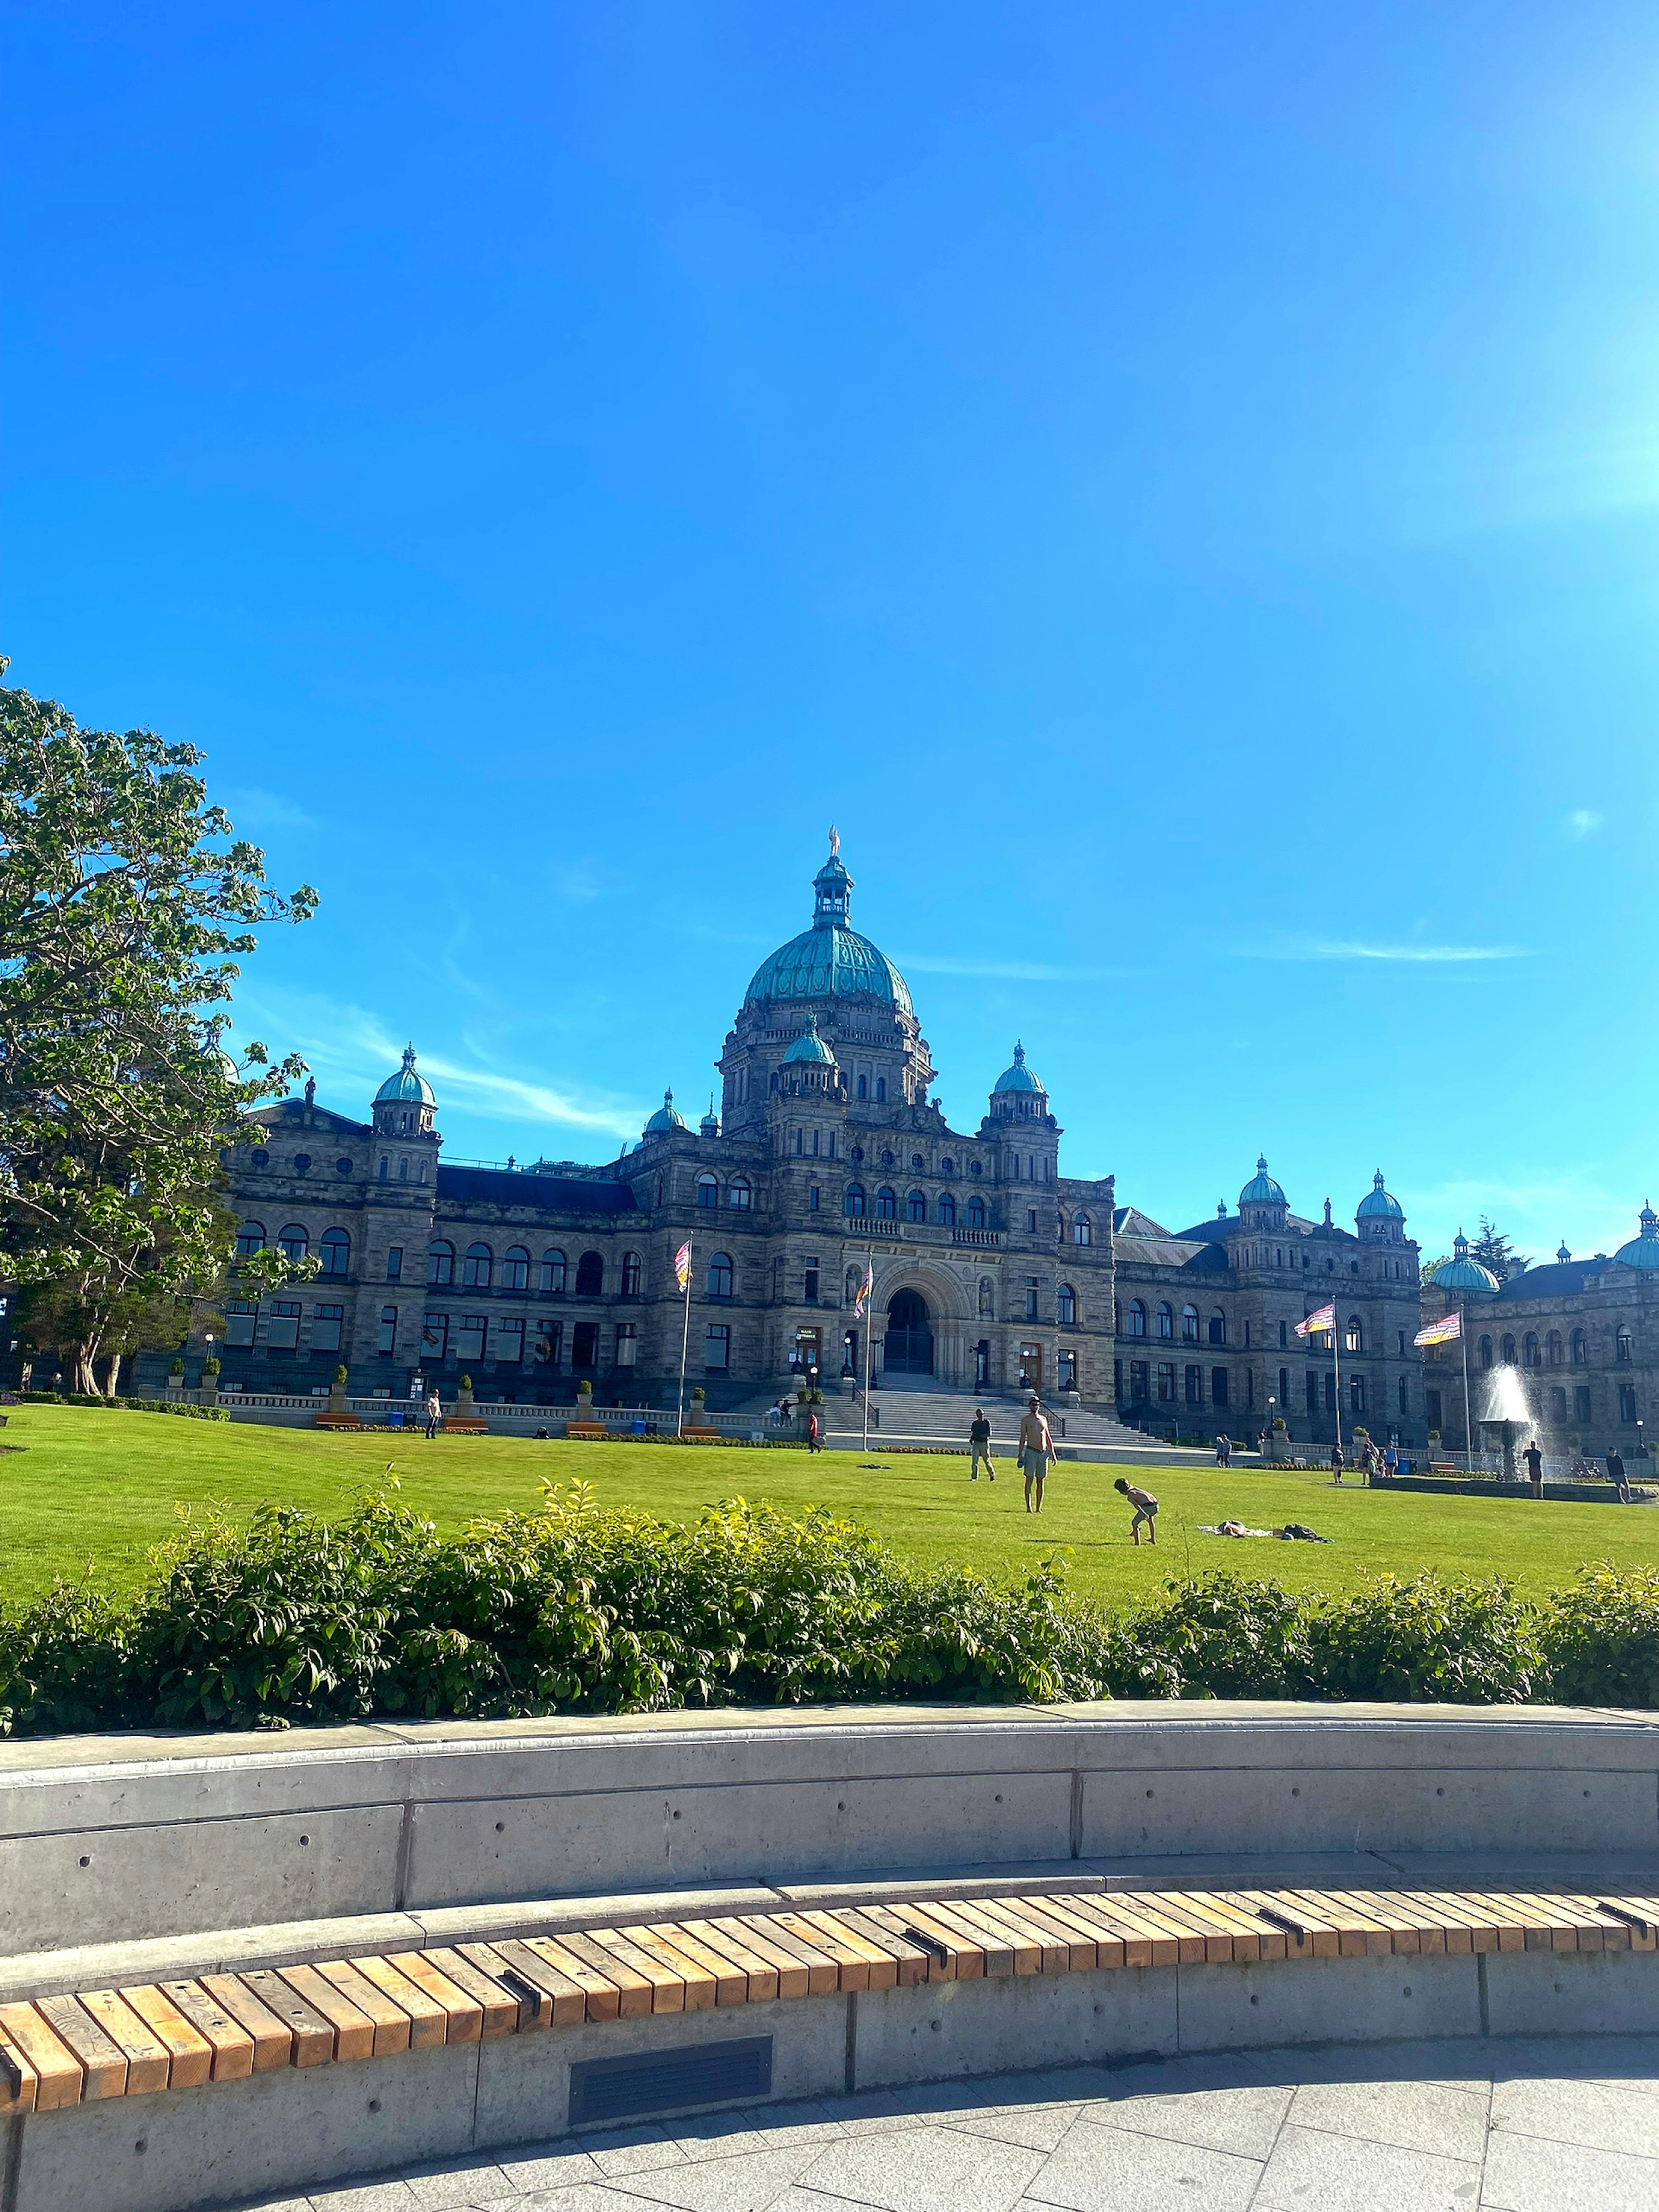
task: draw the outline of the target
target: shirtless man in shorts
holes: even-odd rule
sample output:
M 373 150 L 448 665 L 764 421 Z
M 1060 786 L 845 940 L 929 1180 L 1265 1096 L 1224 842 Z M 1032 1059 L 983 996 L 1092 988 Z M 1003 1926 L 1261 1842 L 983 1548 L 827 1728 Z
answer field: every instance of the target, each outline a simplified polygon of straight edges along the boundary
M 1113 1486 L 1134 1509 L 1132 1529 L 1133 1540 L 1139 1546 L 1140 1528 L 1144 1521 L 1148 1531 L 1151 1543 L 1156 1547 L 1156 1532 L 1155 1517 L 1158 1509 L 1158 1499 L 1147 1491 L 1128 1484 L 1126 1479 L 1118 1478 Z
M 1055 1455 L 1048 1422 L 1040 1407 L 1038 1398 L 1034 1395 L 1029 1398 L 1027 1411 L 1021 1421 L 1017 1452 L 1024 1478 L 1026 1510 L 1041 1512 L 1047 1466 Z M 1035 1510 L 1032 1501 L 1035 1485 Z

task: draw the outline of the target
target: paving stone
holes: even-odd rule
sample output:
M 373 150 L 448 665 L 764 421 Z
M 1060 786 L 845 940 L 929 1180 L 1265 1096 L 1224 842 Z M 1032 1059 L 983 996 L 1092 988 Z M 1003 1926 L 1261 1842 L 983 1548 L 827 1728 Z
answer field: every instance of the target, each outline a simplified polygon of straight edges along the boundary
M 309 2200 L 313 2212 L 413 2212 L 416 2201 L 404 2180 L 399 2179 L 371 2179 L 312 2192 Z
M 585 2149 L 577 2149 L 568 2137 L 544 2144 L 521 2147 L 508 2154 L 495 2154 L 495 2164 L 506 2179 L 509 2191 L 525 2192 L 565 2188 L 599 2179 L 600 2170 Z
M 946 2122 L 952 2130 L 1044 2152 L 1054 2149 L 1078 2118 L 1080 2109 L 1077 2105 L 1034 2101 L 1029 2104 L 994 2106 L 981 2112 L 963 2114 Z
M 1079 2212 L 1247 2212 L 1262 2172 L 1261 2162 L 1079 2120 L 1025 2192 L 1030 2199 Z
M 1634 2095 L 1624 2086 L 1603 2081 L 1566 2079 L 1529 2079 L 1499 2082 L 1494 2087 L 1492 2112 L 1494 2126 L 1506 2132 L 1659 2159 L 1659 2099 Z
M 829 2104 L 813 2100 L 751 2108 L 748 2115 L 755 2134 L 767 2147 L 787 2148 L 797 2142 L 819 2143 L 841 2138 L 846 2131 Z
M 631 2173 L 648 2172 L 686 2162 L 684 2154 L 663 2127 L 649 2124 L 597 2131 L 580 2137 L 581 2144 L 597 2168 L 600 2179 L 620 2179 Z
M 872 2134 L 890 2134 L 915 2129 L 924 2124 L 919 2116 L 902 2104 L 896 2092 L 876 2091 L 824 2100 L 830 2114 L 839 2124 L 843 2134 L 849 2137 Z
M 848 2141 L 825 2148 L 800 2177 L 805 2185 L 890 2212 L 937 2212 L 946 2205 L 954 2212 L 1008 2212 L 1043 2164 L 1041 2153 L 950 2130 L 930 2128 L 884 2138 Z
M 900 2088 L 893 2093 L 902 2110 L 921 2118 L 983 2110 L 985 2101 L 977 2083 L 964 2081 L 945 2081 Z
M 1478 2162 L 1485 2154 L 1490 2092 L 1434 2081 L 1361 2081 L 1305 2084 L 1296 2090 L 1289 2114 L 1292 2126 Z
M 1097 2100 L 1083 2108 L 1082 2120 L 1091 2124 L 1116 2128 L 1265 2161 L 1271 2153 L 1292 2099 L 1292 2091 L 1275 2086 L 1188 2090 L 1159 2094 L 1138 2094 L 1111 2101 Z
M 1525 2078 L 1586 2079 L 1615 2081 L 1640 2094 L 1659 2095 L 1659 2036 L 1601 2036 L 1597 2037 L 1500 2039 L 1486 2045 L 1493 2080 Z
M 660 2209 L 629 2192 L 619 2184 L 614 2186 L 588 2183 L 560 2189 L 538 2191 L 486 2201 L 471 2208 L 471 2212 L 660 2212 Z
M 809 2143 L 793 2148 L 752 2151 L 736 2155 L 702 2160 L 679 2166 L 629 2177 L 628 2186 L 637 2195 L 659 2205 L 681 2208 L 681 2212 L 763 2212 L 823 2153 L 821 2144 Z
M 512 2185 L 500 2166 L 474 2156 L 433 2162 L 403 2171 L 399 2177 L 408 2188 L 420 2212 L 468 2212 L 477 2203 L 507 2194 Z
M 725 2158 L 762 2148 L 755 2124 L 756 2114 L 747 2112 L 715 2114 L 701 2120 L 665 2124 L 665 2130 L 688 2161 Z
M 1475 2212 L 1480 2201 L 1480 2165 L 1400 2147 L 1355 2140 L 1286 2125 L 1265 2172 L 1253 2212 Z
M 1481 2212 L 1652 2212 L 1659 2201 L 1659 2160 L 1622 2153 L 1540 2139 L 1499 2130 L 1491 2136 L 1486 2158 Z

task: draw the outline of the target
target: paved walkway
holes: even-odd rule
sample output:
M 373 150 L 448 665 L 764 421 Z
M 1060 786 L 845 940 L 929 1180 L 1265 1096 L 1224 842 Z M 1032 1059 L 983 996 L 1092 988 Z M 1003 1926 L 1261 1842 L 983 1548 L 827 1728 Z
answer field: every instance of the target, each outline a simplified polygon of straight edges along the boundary
M 1539 2042 L 1443 2042 L 1364 2051 L 1300 2050 L 1068 2070 L 730 2114 L 687 2129 L 640 2127 L 437 2166 L 270 2203 L 266 2211 L 355 2212 L 836 2212 L 845 2204 L 899 2212 L 1653 2212 L 1659 2204 L 1659 2037 Z

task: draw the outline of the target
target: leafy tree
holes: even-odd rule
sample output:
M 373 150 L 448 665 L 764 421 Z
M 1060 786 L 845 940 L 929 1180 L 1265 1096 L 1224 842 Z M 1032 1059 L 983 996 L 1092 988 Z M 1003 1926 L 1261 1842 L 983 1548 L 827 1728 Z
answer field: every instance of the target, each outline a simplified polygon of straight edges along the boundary
M 1480 1221 L 1480 1236 L 1470 1243 L 1470 1256 L 1488 1268 L 1501 1282 L 1526 1270 L 1531 1264 L 1529 1258 L 1514 1250 L 1507 1236 L 1498 1231 L 1490 1218 L 1483 1214 Z
M 227 815 L 207 801 L 198 750 L 144 731 L 86 731 L 58 704 L 0 686 L 0 1261 L 25 1285 L 53 1286 L 40 1311 L 64 1341 L 76 1389 L 93 1390 L 95 1367 L 170 1303 L 207 1294 L 224 1279 L 233 1224 L 221 1201 L 222 1147 L 231 1139 L 263 1140 L 249 1109 L 286 1090 L 305 1065 L 295 1055 L 273 1067 L 263 1046 L 251 1042 L 237 1064 L 224 1049 L 231 988 L 257 922 L 307 919 L 317 900 L 308 885 L 283 898 L 266 888 L 260 850 L 235 838 Z M 257 1291 L 291 1272 L 278 1253 L 243 1263 L 243 1278 Z

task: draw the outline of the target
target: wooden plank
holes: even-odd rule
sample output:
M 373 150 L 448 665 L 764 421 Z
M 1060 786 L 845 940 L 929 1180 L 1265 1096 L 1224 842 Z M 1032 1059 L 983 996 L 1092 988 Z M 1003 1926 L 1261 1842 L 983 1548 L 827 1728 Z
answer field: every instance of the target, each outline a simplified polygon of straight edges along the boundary
M 988 1978 L 1006 1978 L 1015 1973 L 1015 1948 L 1010 1933 L 979 1913 L 975 1904 L 958 1900 L 930 1900 L 927 1910 L 942 1925 L 961 1929 L 963 1941 L 978 1947 L 983 1955 L 983 1974 Z
M 1042 1972 L 1045 1950 L 1058 1964 L 1059 1947 L 1047 1942 L 1043 1936 L 1004 1909 L 999 1899 L 958 1900 L 955 1910 L 974 1928 L 985 1929 L 988 1936 L 1012 1946 L 1012 1970 L 1017 1977 Z
M 334 1984 L 310 1965 L 297 1965 L 279 1969 L 275 1978 L 328 2025 L 332 2033 L 332 2057 L 339 2062 L 349 2063 L 369 2057 L 374 2052 L 374 2021 L 335 1988 Z
M 1100 1970 L 1121 1968 L 1126 1963 L 1124 1939 L 1121 1932 L 1111 1931 L 1098 1918 L 1089 1918 L 1075 1909 L 1078 1900 L 1070 1893 L 1044 1894 L 1035 1900 L 1059 1926 L 1074 1930 L 1078 1942 L 1094 1946 L 1094 1966 Z
M 1360 1893 L 1407 1921 L 1417 1931 L 1419 1953 L 1423 1955 L 1445 1955 L 1447 1930 L 1443 1918 L 1423 1907 L 1407 1894 L 1392 1890 Z
M 589 1930 L 584 1940 L 607 1959 L 616 1960 L 617 1972 L 634 1972 L 646 1982 L 650 1990 L 649 2011 L 653 2014 L 679 2012 L 685 2008 L 685 1982 L 683 1972 L 678 1972 L 615 1929 Z
M 366 1982 L 397 2006 L 408 2024 L 408 2047 L 416 2050 L 441 2047 L 447 2043 L 449 2021 L 446 2008 L 385 1957 L 369 1955 L 348 1962 Z
M 40 2113 L 68 2108 L 82 2102 L 84 2071 L 76 2057 L 30 2004 L 18 2002 L 0 2004 L 0 2033 L 20 2063 L 29 2068 L 36 2080 L 33 2109 Z
M 211 2078 L 215 2082 L 247 2078 L 256 2070 L 256 2036 L 237 2019 L 202 1984 L 191 1980 L 174 1980 L 159 1985 L 161 1993 L 210 2046 L 212 2053 Z M 281 2056 L 270 2063 L 286 2066 L 291 2038 L 278 2022 L 271 2021 L 271 2027 L 280 2030 Z
M 173 2088 L 200 2087 L 212 2079 L 214 2046 L 161 1990 L 151 1984 L 124 1988 L 119 1994 L 167 2051 L 168 2061 L 167 2086 Z
M 1188 1931 L 1193 1942 L 1199 1946 L 1195 1963 L 1231 1963 L 1234 1958 L 1235 1929 L 1218 1913 L 1185 1893 L 1176 1895 L 1158 1895 L 1157 1906 L 1161 1916 Z M 1188 1956 L 1183 1948 L 1183 1961 Z
M 819 1940 L 840 1962 L 840 1988 L 843 1990 L 881 1990 L 897 1985 L 901 1973 L 897 1951 L 880 1930 L 896 1930 L 898 1923 L 894 1916 L 866 1907 L 856 1918 L 845 1910 L 817 1909 L 801 1916 L 819 1933 Z M 866 1919 L 878 1923 L 878 1929 L 867 1929 L 860 1923 Z
M 0 2031 L 0 2117 L 22 2117 L 34 2109 L 39 2087 L 39 2075 L 21 2049 Z
M 1204 1891 L 1188 1893 L 1188 1901 L 1200 1906 L 1231 1932 L 1234 1963 L 1244 1963 L 1285 1960 L 1293 1939 L 1285 1931 L 1264 1923 L 1251 1908 L 1226 1893 Z
M 525 1938 L 525 1946 L 583 1993 L 585 2018 L 593 2021 L 618 2018 L 621 2012 L 621 1991 L 615 1979 L 556 1937 Z
M 255 2075 L 295 2064 L 295 2034 L 290 2023 L 262 2002 L 256 1992 L 232 1974 L 200 1977 L 199 1985 L 207 1999 L 250 2038 L 252 2047 L 251 2073 Z M 183 1992 L 190 1987 L 187 1984 L 163 1984 L 166 1992 L 188 2010 Z M 220 2078 L 216 2057 L 216 2079 Z M 307 2063 L 318 2063 L 313 2056 Z
M 716 2002 L 716 1978 L 711 1969 L 676 1948 L 672 1943 L 659 1936 L 652 1928 L 642 1924 L 628 1926 L 616 1932 L 625 1941 L 674 1973 L 682 1984 L 682 2008 L 687 2012 L 714 2008 Z
M 1553 1948 L 1557 1950 L 1600 1951 L 1607 1948 L 1607 1926 L 1602 1917 L 1570 1895 L 1538 1893 L 1530 1899 L 1543 1910 L 1550 1922 Z
M 1414 1891 L 1407 1893 L 1428 1910 L 1439 1915 L 1447 1932 L 1448 1951 L 1466 1949 L 1474 1954 L 1491 1953 L 1498 1948 L 1498 1925 L 1492 1915 L 1470 1900 L 1437 1891 Z
M 1426 1893 L 1404 1891 L 1393 1893 L 1400 1899 L 1402 1908 L 1419 1911 L 1438 1929 L 1440 1941 L 1447 1955 L 1468 1955 L 1474 1950 L 1474 1928 L 1467 1915 L 1452 1910 L 1445 1901 Z
M 896 1986 L 917 1986 L 928 1981 L 933 1963 L 930 1954 L 890 1925 L 884 1925 L 871 1911 L 855 1907 L 842 1907 L 835 1915 L 854 1941 L 865 1940 L 893 1959 Z
M 1334 1893 L 1340 1899 L 1389 1934 L 1391 1955 L 1417 1955 L 1421 1950 L 1422 1929 L 1415 1919 L 1389 1901 L 1388 1893 L 1355 1890 Z
M 763 1960 L 775 1977 L 775 1994 L 780 2000 L 803 1998 L 810 1993 L 810 1977 L 806 1964 L 781 1942 L 781 1930 L 775 1936 L 738 1917 L 727 1916 L 713 1918 L 708 1924 L 718 1934 L 742 1944 Z
M 453 2045 L 482 2039 L 484 2017 L 484 2000 L 468 1992 L 430 1956 L 417 1952 L 392 1954 L 383 1964 L 404 1974 L 411 1984 L 441 2010 L 447 2021 L 445 2041 Z
M 550 2009 L 550 2024 L 558 2026 L 574 2025 L 586 2018 L 586 1994 L 580 1985 L 526 1943 L 517 1939 L 505 1939 L 485 1947 L 469 1947 L 469 1955 L 476 1956 L 485 1948 L 493 1952 L 506 1973 L 520 1977 L 526 1984 L 544 1994 Z
M 301 2069 L 330 2062 L 334 2057 L 335 2033 L 332 2021 L 319 2012 L 280 1976 L 271 1970 L 253 1970 L 230 1978 L 240 1982 L 246 1991 L 289 2027 L 293 2040 L 289 2063 Z
M 649 1933 L 696 1966 L 714 1982 L 716 2006 L 735 2006 L 747 2003 L 748 1975 L 719 1951 L 702 1942 L 681 1923 L 651 1923 Z
M 120 2051 L 126 2061 L 125 2095 L 155 2094 L 168 2086 L 170 2063 L 168 2051 L 148 2025 L 112 1988 L 80 1994 L 79 2002 Z
M 1287 1917 L 1309 1932 L 1299 1945 L 1294 1934 L 1285 1931 L 1286 1960 L 1340 1956 L 1340 1935 L 1334 1923 L 1305 1899 L 1295 1899 L 1286 1891 L 1249 1890 L 1221 1893 L 1244 1908 L 1259 1912 L 1261 1907 Z
M 1052 1900 L 1042 1896 L 1027 1896 L 1017 1899 L 1023 1915 L 1035 1925 L 1048 1929 L 1056 1945 L 1065 1948 L 1066 1958 L 1065 1971 L 1092 1971 L 1097 1965 L 1097 1939 L 1085 1933 L 1076 1923 L 1067 1923 L 1052 1907 Z
M 1559 1948 L 1555 1940 L 1561 1929 L 1556 1918 L 1542 1907 L 1540 1901 L 1521 1893 L 1493 1893 L 1494 1898 L 1523 1930 L 1523 1948 L 1528 1951 L 1553 1951 Z
M 1176 1944 L 1175 1960 L 1182 1964 L 1203 1964 L 1206 1954 L 1206 1936 L 1173 1914 L 1164 1899 L 1146 1893 L 1130 1893 L 1124 1900 L 1129 1909 L 1166 1940 Z M 1163 1955 L 1155 1948 L 1154 1964 L 1165 1963 Z
M 1299 1906 L 1307 1912 L 1317 1912 L 1336 1930 L 1339 1956 L 1391 1956 L 1393 1940 L 1388 1929 L 1363 1913 L 1336 1892 L 1288 1890 L 1279 1893 L 1287 1909 L 1294 1914 Z
M 316 1972 L 344 2001 L 369 2020 L 372 2028 L 371 2055 L 377 2057 L 403 2052 L 410 2047 L 411 2028 L 410 2015 L 380 1987 L 345 1960 L 318 1963 Z
M 35 2000 L 35 2009 L 81 2064 L 82 2075 L 82 2102 L 124 2095 L 127 2073 L 126 2057 L 73 1996 L 58 1996 Z
M 737 1936 L 723 1936 L 708 1919 L 698 1917 L 678 1924 L 684 1931 L 714 1954 L 725 1958 L 745 1977 L 744 2001 L 759 2003 L 776 1999 L 779 1984 L 777 1969 L 751 1946 Z
M 514 1972 L 487 1946 L 470 1942 L 453 1948 L 457 1963 L 468 1968 L 476 1980 L 487 1983 L 496 1999 L 510 1998 L 514 2007 L 511 2024 L 506 2030 L 497 2029 L 497 2033 L 527 2032 L 532 2029 L 552 2027 L 552 2000 L 540 1985 Z M 490 2033 L 487 2014 L 484 2036 Z
M 866 1937 L 860 1938 L 852 1928 L 842 1925 L 835 1916 L 819 1911 L 799 1914 L 784 1912 L 767 1916 L 782 1929 L 816 1946 L 836 1962 L 839 1989 L 843 1991 L 868 1990 L 872 1962 L 878 1947 Z
M 1631 1897 L 1608 1889 L 1601 1894 L 1607 1903 L 1618 1905 L 1646 1923 L 1646 1935 L 1633 1928 L 1629 1930 L 1631 1948 L 1650 1951 L 1659 1946 L 1659 1900 Z
M 495 1977 L 477 1968 L 457 1949 L 450 1947 L 435 1947 L 421 1954 L 395 1954 L 394 1963 L 404 1964 L 405 1958 L 417 1958 L 452 1984 L 464 1996 L 478 2004 L 481 2011 L 480 2040 L 491 2040 L 518 2032 L 522 2019 L 527 2021 L 533 2008 L 528 2001 L 505 1989 Z
M 912 1902 L 890 1910 L 897 1914 L 900 1930 L 908 1923 L 945 1943 L 950 1950 L 951 1978 L 960 1980 L 986 1977 L 985 1947 L 934 1905 Z M 889 1924 L 886 1907 L 876 1915 Z
M 738 1923 L 778 1950 L 787 1952 L 804 1966 L 807 1978 L 808 1995 L 833 1994 L 838 1988 L 839 1970 L 836 1960 L 820 1946 L 811 1945 L 801 1935 L 786 1927 L 775 1915 L 738 1916 Z
M 627 2018 L 647 2016 L 653 2011 L 654 1985 L 643 1966 L 638 1966 L 606 1949 L 586 1932 L 567 1932 L 561 1939 L 563 1948 L 584 1963 L 603 1974 L 617 1992 L 617 2017 Z
M 1068 1909 L 1107 1936 L 1115 1938 L 1122 1946 L 1122 1963 L 1129 1967 L 1147 1966 L 1154 1962 L 1156 1932 L 1117 1903 L 1116 1893 L 1111 1897 L 1091 1895 L 1068 1900 Z M 1168 1960 L 1173 1962 L 1176 1947 L 1164 1939 Z
M 1501 1952 L 1517 1951 L 1525 1948 L 1526 1927 L 1504 1901 L 1491 1893 L 1449 1893 L 1472 1911 L 1482 1915 L 1495 1933 L 1496 1942 L 1493 1947 Z

